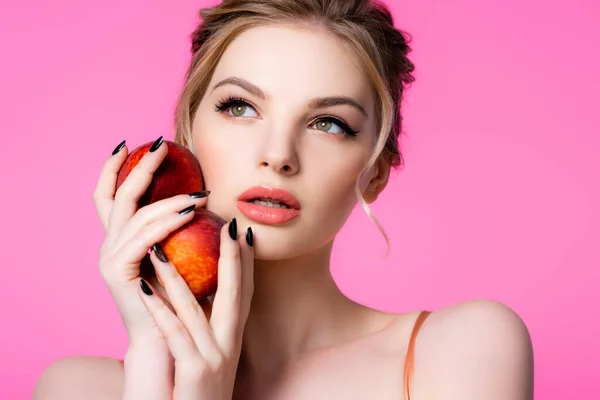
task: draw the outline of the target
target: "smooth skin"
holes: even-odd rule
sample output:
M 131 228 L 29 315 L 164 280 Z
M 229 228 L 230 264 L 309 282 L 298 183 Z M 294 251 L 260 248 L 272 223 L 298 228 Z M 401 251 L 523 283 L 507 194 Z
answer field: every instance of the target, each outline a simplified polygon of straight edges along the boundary
M 100 269 L 127 327 L 130 344 L 124 363 L 110 358 L 76 356 L 58 360 L 46 369 L 36 385 L 34 399 L 178 399 L 197 398 L 248 400 L 335 399 L 404 399 L 403 366 L 409 337 L 418 312 L 399 314 L 387 313 L 358 304 L 342 294 L 329 273 L 331 248 L 335 237 L 357 203 L 353 185 L 376 140 L 375 94 L 357 61 L 339 40 L 323 29 L 280 25 L 251 28 L 234 40 L 223 54 L 193 121 L 193 150 L 199 158 L 210 195 L 200 200 L 178 195 L 135 211 L 136 198 L 141 195 L 166 152 L 166 145 L 147 155 L 117 193 L 113 193 L 117 172 L 128 151 L 124 150 L 109 159 L 101 173 L 95 198 L 100 219 L 107 232 L 100 259 Z M 416 343 L 412 399 L 461 400 L 529 400 L 533 398 L 533 357 L 530 336 L 521 318 L 508 307 L 490 300 L 470 300 L 434 311 L 424 323 Z M 172 265 L 160 262 L 153 251 L 151 259 L 165 287 L 151 279 L 152 297 L 140 290 L 139 261 L 153 244 L 190 220 L 193 213 L 179 216 L 178 211 L 193 203 L 236 221 L 241 234 L 235 241 L 227 236 L 229 223 L 223 228 L 218 291 L 212 304 L 203 304 L 205 312 L 196 305 Z M 269 226 L 247 219 L 236 207 L 237 195 L 255 184 L 283 188 L 293 193 L 302 205 L 301 216 L 285 225 Z M 390 166 L 380 161 L 360 183 L 366 201 L 373 202 L 387 184 Z M 347 104 L 313 108 L 315 98 L 338 96 L 353 98 L 366 112 Z M 354 138 L 345 135 L 340 125 L 323 118 L 334 117 L 359 132 Z M 227 109 L 215 110 L 228 97 L 244 100 Z M 247 246 L 244 231 L 251 226 L 255 247 Z

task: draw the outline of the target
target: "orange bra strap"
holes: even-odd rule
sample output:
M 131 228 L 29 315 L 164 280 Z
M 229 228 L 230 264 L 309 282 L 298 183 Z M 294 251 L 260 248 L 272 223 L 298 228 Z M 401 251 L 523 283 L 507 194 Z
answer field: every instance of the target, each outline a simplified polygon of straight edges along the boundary
M 425 320 L 431 313 L 430 311 L 421 311 L 417 318 L 412 331 L 407 350 L 404 372 L 404 380 L 405 396 L 405 400 L 410 400 L 411 385 L 414 366 L 414 355 L 416 338 L 419 331 L 421 327 Z

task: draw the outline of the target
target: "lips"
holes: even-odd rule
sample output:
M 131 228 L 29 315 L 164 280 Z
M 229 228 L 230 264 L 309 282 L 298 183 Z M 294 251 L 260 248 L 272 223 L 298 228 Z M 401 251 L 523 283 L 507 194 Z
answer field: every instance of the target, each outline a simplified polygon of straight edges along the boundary
M 285 190 L 281 189 L 270 188 L 262 186 L 257 186 L 247 190 L 238 198 L 237 207 L 248 218 L 259 223 L 270 225 L 278 225 L 286 223 L 296 218 L 300 215 L 300 205 L 298 201 L 292 194 Z M 252 203 L 253 200 L 261 200 L 266 201 L 271 200 L 285 205 L 290 208 L 273 207 Z
M 265 186 L 255 186 L 242 193 L 238 199 L 239 201 L 249 202 L 253 200 L 266 199 L 270 199 L 286 205 L 292 209 L 299 210 L 301 209 L 299 202 L 291 193 L 282 189 L 263 187 Z

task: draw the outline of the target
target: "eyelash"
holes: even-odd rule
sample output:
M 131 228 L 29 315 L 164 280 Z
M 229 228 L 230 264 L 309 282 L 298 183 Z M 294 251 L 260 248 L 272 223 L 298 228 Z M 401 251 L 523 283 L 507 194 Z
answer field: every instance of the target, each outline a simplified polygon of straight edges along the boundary
M 228 96 L 219 101 L 215 106 L 215 111 L 219 112 L 223 112 L 231 107 L 241 105 L 246 105 L 255 108 L 255 107 L 248 103 L 245 99 L 231 95 Z M 359 132 L 359 131 L 351 129 L 346 123 L 337 118 L 330 116 L 323 116 L 315 119 L 313 123 L 320 121 L 331 122 L 337 124 L 342 130 L 347 137 L 354 138 Z

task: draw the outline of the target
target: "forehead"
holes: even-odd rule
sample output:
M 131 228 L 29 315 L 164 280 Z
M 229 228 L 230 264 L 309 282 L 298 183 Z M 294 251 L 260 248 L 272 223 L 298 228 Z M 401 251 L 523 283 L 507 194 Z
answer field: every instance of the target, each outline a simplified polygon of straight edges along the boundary
M 358 60 L 340 40 L 322 28 L 291 25 L 253 27 L 242 33 L 230 43 L 218 64 L 212 79 L 213 82 L 232 76 L 241 77 L 255 84 L 268 94 L 275 96 L 296 96 L 304 101 L 308 98 L 331 96 L 336 95 L 353 97 L 362 102 L 365 107 L 372 107 L 371 86 Z

